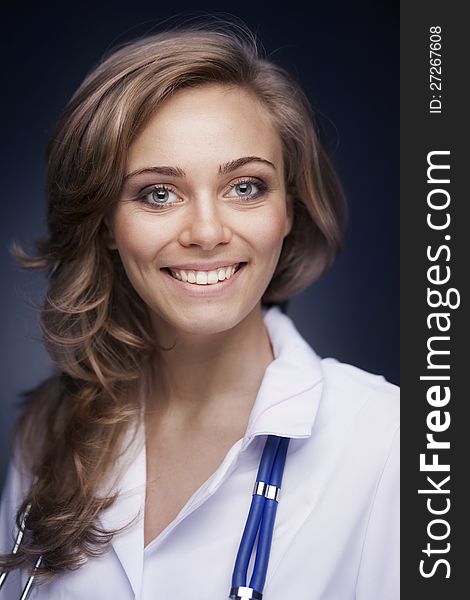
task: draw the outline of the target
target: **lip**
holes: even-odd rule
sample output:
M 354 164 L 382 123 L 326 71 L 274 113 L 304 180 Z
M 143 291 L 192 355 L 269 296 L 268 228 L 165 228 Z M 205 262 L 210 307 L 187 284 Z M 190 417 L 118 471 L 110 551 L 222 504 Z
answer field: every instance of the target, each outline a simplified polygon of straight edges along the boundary
M 184 291 L 185 294 L 194 297 L 203 297 L 205 298 L 217 296 L 224 293 L 232 287 L 238 280 L 241 275 L 244 271 L 246 266 L 246 262 L 240 261 L 242 264 L 234 274 L 229 278 L 214 284 L 203 284 L 201 285 L 184 282 L 174 278 L 170 273 L 168 268 L 160 269 L 166 278 L 168 285 L 175 286 L 174 289 L 180 292 Z M 235 265 L 239 263 L 231 263 Z M 177 267 L 181 269 L 185 267 Z M 202 271 L 206 269 L 198 269 Z

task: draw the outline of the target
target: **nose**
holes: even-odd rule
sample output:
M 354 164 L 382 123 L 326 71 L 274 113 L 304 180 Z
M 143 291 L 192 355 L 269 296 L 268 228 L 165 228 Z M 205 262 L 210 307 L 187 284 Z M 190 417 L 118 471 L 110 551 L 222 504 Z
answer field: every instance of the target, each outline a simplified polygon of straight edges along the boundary
M 197 245 L 204 250 L 211 250 L 220 244 L 225 244 L 229 242 L 232 236 L 232 231 L 223 215 L 223 207 L 217 204 L 217 198 L 204 197 L 200 197 L 193 200 L 191 208 L 186 215 L 186 220 L 179 237 L 180 243 L 185 246 Z

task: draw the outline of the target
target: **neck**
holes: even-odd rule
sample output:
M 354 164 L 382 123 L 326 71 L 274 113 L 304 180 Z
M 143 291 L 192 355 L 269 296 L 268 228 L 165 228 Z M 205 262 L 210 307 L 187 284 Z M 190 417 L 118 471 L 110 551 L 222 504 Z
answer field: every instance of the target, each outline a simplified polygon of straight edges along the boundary
M 215 428 L 219 431 L 229 429 L 244 433 L 250 413 L 267 366 L 274 358 L 268 334 L 262 318 L 260 303 L 245 319 L 232 329 L 207 336 L 178 334 L 177 341 L 171 349 L 160 352 L 155 365 L 156 396 L 150 400 L 147 411 L 148 419 L 156 426 L 211 430 Z

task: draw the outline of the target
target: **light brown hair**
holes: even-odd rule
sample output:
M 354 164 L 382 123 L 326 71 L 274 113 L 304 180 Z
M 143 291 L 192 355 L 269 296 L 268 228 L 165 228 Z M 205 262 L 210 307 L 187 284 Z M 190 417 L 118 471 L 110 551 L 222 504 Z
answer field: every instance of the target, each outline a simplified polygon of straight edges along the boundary
M 33 483 L 18 513 L 18 521 L 26 505 L 31 505 L 27 524 L 30 535 L 17 554 L 3 557 L 0 565 L 8 569 L 31 564 L 40 553 L 44 556 L 40 573 L 46 578 L 80 565 L 84 558 L 100 554 L 114 533 L 101 530 L 96 517 L 115 497 L 99 496 L 100 482 L 109 474 L 121 449 L 124 434 L 139 416 L 140 400 L 146 393 L 148 366 L 158 349 L 149 335 L 147 308 L 129 283 L 116 252 L 110 251 L 105 244 L 103 219 L 120 195 L 128 147 L 159 105 L 178 89 L 212 82 L 240 86 L 254 93 L 269 111 L 282 141 L 287 192 L 294 196 L 294 220 L 292 230 L 286 237 L 275 273 L 262 299 L 265 304 L 279 303 L 305 288 L 330 266 L 340 248 L 345 220 L 345 207 L 340 186 L 319 137 L 311 107 L 299 84 L 282 68 L 264 56 L 254 35 L 246 28 L 227 22 L 203 22 L 175 28 L 140 38 L 113 49 L 87 76 L 62 112 L 47 148 L 48 238 L 37 243 L 37 256 L 28 256 L 17 247 L 15 252 L 26 268 L 46 270 L 50 284 L 41 315 L 44 342 L 59 372 L 29 394 L 17 430 L 21 463 L 31 474 Z

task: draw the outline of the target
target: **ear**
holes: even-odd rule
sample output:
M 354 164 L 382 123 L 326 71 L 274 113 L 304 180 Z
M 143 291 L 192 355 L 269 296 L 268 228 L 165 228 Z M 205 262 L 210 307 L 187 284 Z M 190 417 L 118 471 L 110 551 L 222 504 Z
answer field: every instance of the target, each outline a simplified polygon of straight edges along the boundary
M 101 235 L 104 242 L 106 246 L 109 250 L 116 250 L 117 246 L 115 240 L 113 229 L 108 216 L 103 219 L 101 230 Z
M 294 218 L 294 198 L 293 194 L 286 194 L 286 224 L 284 234 L 284 238 L 291 232 L 293 224 Z

